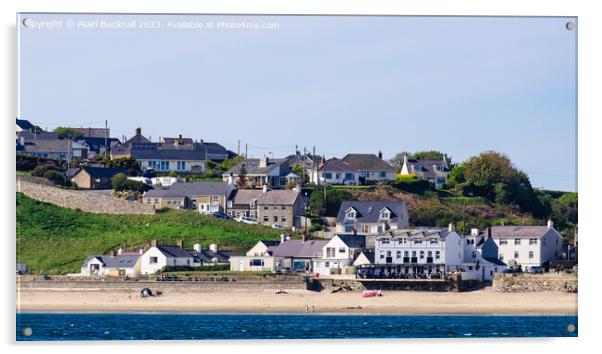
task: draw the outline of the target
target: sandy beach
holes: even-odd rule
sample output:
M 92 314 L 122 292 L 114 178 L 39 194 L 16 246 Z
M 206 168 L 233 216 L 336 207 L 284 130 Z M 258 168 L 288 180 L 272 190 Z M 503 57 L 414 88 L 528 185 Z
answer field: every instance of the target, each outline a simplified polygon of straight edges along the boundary
M 225 313 L 305 313 L 307 305 L 317 313 L 362 314 L 484 314 L 573 315 L 577 314 L 577 294 L 557 292 L 517 293 L 500 293 L 487 288 L 482 290 L 467 292 L 428 292 L 406 291 L 383 291 L 382 297 L 362 298 L 361 292 L 341 292 L 337 293 L 315 292 L 304 290 L 287 290 L 287 294 L 276 294 L 276 290 L 191 291 L 166 292 L 160 297 L 141 298 L 138 291 L 113 289 L 92 289 L 70 290 L 44 289 L 23 289 L 17 292 L 17 310 L 35 312 L 174 312 Z

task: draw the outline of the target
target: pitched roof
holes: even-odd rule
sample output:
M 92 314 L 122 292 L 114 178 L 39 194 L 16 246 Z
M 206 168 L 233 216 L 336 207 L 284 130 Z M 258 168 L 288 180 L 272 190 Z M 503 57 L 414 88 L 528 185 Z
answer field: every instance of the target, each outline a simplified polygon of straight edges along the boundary
M 370 249 L 365 249 L 367 250 L 364 250 L 360 253 L 357 256 L 354 260 L 354 262 L 362 255 L 364 255 L 370 263 L 374 263 L 375 255 L 374 250 Z
M 33 142 L 39 140 L 54 140 L 58 139 L 58 137 L 56 133 L 52 132 L 36 132 L 35 134 L 29 131 L 20 131 L 22 132 L 17 132 L 16 135 L 19 139 L 22 138 L 26 143 Z
M 147 191 L 144 195 L 144 197 L 171 198 L 183 198 L 187 196 L 225 195 L 228 190 L 228 182 L 203 181 L 198 182 L 181 183 L 183 182 L 175 183 L 168 187 L 163 189 L 159 188 Z
M 131 138 L 129 139 L 122 145 L 127 146 L 128 146 L 132 144 L 141 144 L 150 143 L 152 142 L 141 134 L 136 134 Z
M 158 149 L 144 149 L 134 148 L 129 151 L 132 157 L 138 160 L 147 160 L 151 159 L 164 160 L 181 160 L 204 161 L 206 158 L 206 153 L 204 149 L 164 149 L 166 148 Z
M 68 139 L 42 139 L 36 140 L 35 144 L 33 143 L 29 143 L 24 146 L 24 151 L 31 152 L 41 152 L 64 153 L 68 153 L 71 145 L 71 150 L 76 149 L 84 149 L 85 147 L 77 142 L 73 142 Z
M 301 194 L 297 191 L 291 190 L 269 190 L 265 193 L 262 193 L 261 197 L 257 201 L 257 205 L 293 205 Z
M 288 159 L 269 159 L 267 167 L 260 167 L 260 159 L 247 159 L 242 161 L 241 161 L 223 174 L 224 175 L 228 175 L 232 174 L 237 175 L 239 174 L 242 166 L 244 163 L 247 176 L 248 175 L 264 175 L 269 173 L 273 170 L 278 168 L 285 163 L 288 164 Z M 286 170 L 286 174 L 290 171 L 290 167 Z
M 92 166 L 83 166 L 80 171 L 82 170 L 88 173 L 90 176 L 95 177 L 111 177 L 119 173 L 123 173 L 127 176 L 129 174 L 127 170 L 126 169 L 116 168 L 90 167 Z M 74 175 L 78 175 L 79 171 L 74 174 Z
M 347 154 L 342 160 L 348 164 L 354 169 L 360 171 L 396 171 L 395 167 L 394 167 L 374 154 Z
M 280 242 L 279 240 L 260 240 L 260 242 L 264 244 L 264 245 L 268 247 L 273 246 L 277 246 L 281 243 Z
M 353 248 L 365 248 L 366 244 L 366 237 L 364 236 L 347 235 L 339 234 L 340 235 L 335 235 L 340 238 L 342 242 L 346 244 L 348 247 Z
M 20 127 L 21 129 L 26 130 L 32 129 L 34 126 L 28 120 L 16 119 L 16 125 Z
M 102 255 L 88 256 L 84 264 L 85 267 L 88 262 L 93 259 L 98 259 L 105 267 L 110 268 L 130 268 L 134 267 L 137 261 L 140 256 L 139 254 L 129 254 L 125 255 L 115 255 L 117 256 Z
M 546 226 L 494 226 L 490 228 L 492 237 L 497 237 L 502 238 L 506 237 L 510 238 L 523 237 L 537 238 L 541 237 L 547 233 L 551 229 Z
M 215 252 L 208 250 L 201 250 L 200 252 L 194 251 L 190 251 L 190 252 L 196 260 L 205 263 L 213 263 L 215 258 L 217 261 L 217 263 L 227 263 L 230 258 L 230 254 L 225 252 Z
M 499 259 L 491 257 L 484 257 L 482 258 L 489 262 L 495 265 L 504 266 L 508 265 Z
M 434 178 L 437 176 L 437 173 L 450 172 L 449 164 L 444 160 L 408 160 L 408 164 L 420 167 L 417 171 L 412 170 L 408 172 L 416 174 L 419 176 Z M 434 165 L 443 165 L 443 171 L 437 171 Z
M 191 144 L 194 142 L 192 138 L 177 138 L 165 137 L 161 139 L 164 144 L 176 144 L 177 141 L 180 144 L 190 145 Z
M 186 258 L 193 257 L 193 254 L 189 251 L 185 250 L 185 249 L 178 246 L 166 245 L 160 245 L 162 246 L 157 246 L 157 249 L 166 256 L 168 257 L 179 258 Z
M 280 257 L 295 257 L 304 258 L 319 257 L 322 252 L 322 248 L 329 242 L 326 240 L 309 240 L 304 242 L 301 240 L 286 240 L 278 245 L 273 252 L 273 256 Z
M 105 147 L 105 138 L 95 137 L 81 137 L 74 139 L 74 140 L 81 143 L 85 143 L 90 149 L 92 151 L 99 151 L 101 147 Z M 119 140 L 115 138 L 107 138 L 106 140 L 108 144 L 109 147 L 121 144 Z
M 233 192 L 231 199 L 234 204 L 250 204 L 254 201 L 256 201 L 263 195 L 263 191 L 260 189 L 238 189 Z
M 390 220 L 391 223 L 395 223 L 399 222 L 406 209 L 405 202 L 401 201 L 343 201 L 339 210 L 336 220 L 337 223 L 342 223 L 353 224 L 357 222 L 364 223 L 374 223 L 380 220 L 380 212 L 383 208 L 387 208 L 391 211 Z M 345 216 L 346 212 L 350 208 L 356 209 L 357 214 L 355 220 L 346 220 Z
M 407 229 L 389 230 L 378 236 L 404 237 L 402 236 L 411 237 L 422 237 L 426 238 L 431 237 L 439 237 L 443 238 L 447 237 L 450 233 L 448 228 L 432 227 L 418 227 L 411 229 Z
M 357 171 L 350 164 L 340 159 L 336 158 L 332 158 L 328 160 L 318 168 L 318 170 L 323 171 L 339 171 L 343 172 L 352 171 Z

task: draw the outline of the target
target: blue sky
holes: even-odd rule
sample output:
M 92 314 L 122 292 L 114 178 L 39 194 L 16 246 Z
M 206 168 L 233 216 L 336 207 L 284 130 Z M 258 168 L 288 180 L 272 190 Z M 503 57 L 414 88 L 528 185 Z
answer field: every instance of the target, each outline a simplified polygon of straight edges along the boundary
M 63 27 L 50 30 L 19 26 L 20 63 L 19 116 L 49 129 L 59 126 L 102 126 L 107 118 L 113 137 L 130 136 L 139 125 L 147 137 L 182 136 L 219 142 L 236 152 L 238 141 L 249 146 L 250 157 L 271 153 L 275 157 L 293 153 L 296 144 L 332 158 L 351 152 L 382 152 L 387 159 L 399 151 L 442 150 L 458 162 L 488 149 L 506 153 L 520 169 L 528 173 L 534 187 L 572 191 L 576 190 L 576 30 L 568 31 L 564 24 L 572 18 L 412 17 L 229 16 L 55 15 L 26 14 L 20 16 L 35 21 L 63 20 Z M 203 22 L 243 22 L 278 23 L 278 29 L 166 29 L 167 24 L 184 20 Z M 80 28 L 77 20 L 160 21 L 162 29 L 118 29 Z

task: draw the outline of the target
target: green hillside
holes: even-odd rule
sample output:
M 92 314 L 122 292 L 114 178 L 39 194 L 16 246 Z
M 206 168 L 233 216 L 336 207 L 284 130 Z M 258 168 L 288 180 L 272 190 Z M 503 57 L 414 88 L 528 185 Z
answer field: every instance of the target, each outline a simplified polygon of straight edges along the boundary
M 123 215 L 93 214 L 59 207 L 49 204 L 39 202 L 25 196 L 21 193 L 16 194 L 16 210 L 17 262 L 26 262 L 34 274 L 61 274 L 77 272 L 87 255 L 109 253 L 125 243 L 129 249 L 134 249 L 138 246 L 156 239 L 167 244 L 174 244 L 182 237 L 190 247 L 197 240 L 205 247 L 212 243 L 216 243 L 223 249 L 229 249 L 244 252 L 260 239 L 278 239 L 281 231 L 266 227 L 239 223 L 201 216 L 197 213 L 178 211 L 169 211 L 151 215 Z

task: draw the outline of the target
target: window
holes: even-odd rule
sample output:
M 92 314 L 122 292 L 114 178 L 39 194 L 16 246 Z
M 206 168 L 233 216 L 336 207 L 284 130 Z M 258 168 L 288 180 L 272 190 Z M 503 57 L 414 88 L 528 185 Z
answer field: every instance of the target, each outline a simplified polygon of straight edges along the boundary
M 396 254 L 396 258 L 399 259 L 401 258 L 401 251 L 397 251 Z
M 385 178 L 386 176 L 386 171 L 380 171 L 380 176 L 381 178 Z
M 380 218 L 383 219 L 390 219 L 390 212 L 387 210 L 385 210 L 380 213 Z
M 529 245 L 537 245 L 537 239 L 535 238 L 530 238 L 529 241 Z
M 345 173 L 345 180 L 353 180 L 353 174 L 351 173 Z
M 158 257 L 150 257 L 149 259 L 149 263 L 152 264 L 157 264 L 158 262 Z
M 264 206 L 264 210 L 266 210 L 266 211 L 270 208 L 267 206 L 268 205 Z
M 514 253 L 514 258 L 517 259 L 519 258 L 519 253 L 520 252 L 516 251 Z
M 508 243 L 506 239 L 500 239 L 500 245 L 507 245 L 507 243 Z
M 416 257 L 417 253 L 416 251 L 412 251 L 412 257 Z
M 380 240 L 382 245 L 386 244 L 390 244 L 390 239 L 386 238 Z
M 440 259 L 440 251 L 435 251 L 435 259 Z
M 327 247 L 326 250 L 326 257 L 329 258 L 334 258 L 335 256 L 336 249 L 333 247 Z
M 427 253 L 427 257 L 430 257 L 428 258 L 432 257 L 432 251 L 428 251 Z
M 534 257 L 534 252 L 533 251 L 529 251 L 529 259 L 535 258 Z
M 323 172 L 323 177 L 326 179 L 332 179 L 332 173 L 328 172 L 324 173 Z
M 434 238 L 431 238 L 430 240 L 430 244 L 438 244 L 438 240 Z
M 423 259 L 425 254 L 425 252 L 424 251 L 420 251 L 420 258 Z
M 264 216 L 263 218 L 263 222 L 265 223 L 269 223 L 269 216 Z
M 281 218 L 281 222 L 284 223 L 286 222 L 286 215 L 282 215 Z
M 250 262 L 250 266 L 256 266 L 254 267 L 260 266 L 264 266 L 264 260 L 262 259 L 252 259 Z
M 422 240 L 420 239 L 414 239 L 414 244 L 422 244 Z
M 387 251 L 386 253 L 387 257 L 391 257 L 391 251 Z
M 514 245 L 520 245 L 521 243 L 521 239 L 517 239 L 519 238 L 515 239 L 514 240 Z
M 325 262 L 324 265 L 325 263 L 325 267 L 330 267 L 330 262 Z
M 555 241 L 556 246 L 557 245 L 559 244 L 559 240 L 557 238 Z
M 286 206 L 282 206 L 281 208 L 282 210 L 286 210 Z
M 355 210 L 350 210 L 346 212 L 345 217 L 347 219 L 354 219 L 356 218 L 356 214 Z
M 344 253 L 346 252 L 346 248 L 344 247 L 340 247 L 338 251 L 340 253 Z
M 187 259 L 187 265 L 190 265 L 190 259 Z
M 404 257 L 409 257 L 409 251 L 404 251 Z

